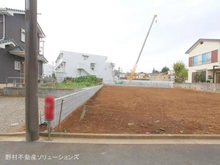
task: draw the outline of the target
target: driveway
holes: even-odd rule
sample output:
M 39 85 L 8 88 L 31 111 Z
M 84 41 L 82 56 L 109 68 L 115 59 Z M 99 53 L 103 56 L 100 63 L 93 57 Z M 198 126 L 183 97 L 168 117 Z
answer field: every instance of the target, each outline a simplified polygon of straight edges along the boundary
M 12 133 L 17 131 L 15 130 L 21 129 L 25 124 L 25 98 L 23 97 L 10 97 L 0 96 L 0 133 Z M 41 112 L 41 116 L 44 112 L 44 98 L 40 98 L 38 99 L 39 117 L 40 115 L 40 110 Z

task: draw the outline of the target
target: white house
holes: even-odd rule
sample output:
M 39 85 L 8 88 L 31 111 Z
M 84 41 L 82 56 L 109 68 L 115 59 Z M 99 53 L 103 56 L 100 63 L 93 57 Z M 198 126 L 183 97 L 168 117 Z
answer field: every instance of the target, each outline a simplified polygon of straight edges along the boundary
M 113 67 L 116 65 L 113 63 L 105 61 L 107 60 L 107 56 L 94 55 L 90 54 L 80 53 L 65 51 L 60 51 L 60 53 L 55 62 L 55 72 L 57 79 L 59 82 L 63 81 L 65 77 L 76 77 L 88 75 L 94 75 L 99 78 L 102 78 L 104 83 L 111 82 L 113 82 L 113 78 L 114 74 L 113 71 Z
M 201 73 L 203 77 L 203 81 L 208 81 L 216 83 L 220 83 L 220 61 L 219 63 L 220 55 L 220 39 L 200 39 L 190 47 L 185 53 L 189 55 L 189 62 L 188 79 L 187 83 L 191 83 L 196 82 L 194 78 L 197 72 Z
M 175 71 L 174 70 L 170 70 L 167 72 L 169 77 L 169 81 L 175 81 Z

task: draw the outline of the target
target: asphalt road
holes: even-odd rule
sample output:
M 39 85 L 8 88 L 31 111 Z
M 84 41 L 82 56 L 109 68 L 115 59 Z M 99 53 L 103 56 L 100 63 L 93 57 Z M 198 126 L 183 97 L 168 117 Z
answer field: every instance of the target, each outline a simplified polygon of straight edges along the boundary
M 30 165 L 49 164 L 54 165 L 58 164 L 67 165 L 134 165 L 200 165 L 220 165 L 220 145 L 214 144 L 116 144 L 84 144 L 62 143 L 40 142 L 0 142 L 0 160 L 1 164 Z

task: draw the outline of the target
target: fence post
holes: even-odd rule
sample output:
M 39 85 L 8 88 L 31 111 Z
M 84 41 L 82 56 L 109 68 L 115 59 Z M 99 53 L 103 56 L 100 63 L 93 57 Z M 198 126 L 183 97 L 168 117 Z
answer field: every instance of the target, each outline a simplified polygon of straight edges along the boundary
M 6 89 L 7 87 L 8 81 L 6 77 Z
M 58 125 L 58 131 L 59 133 L 60 123 L 62 113 L 63 101 L 65 100 L 62 99 L 60 112 Z

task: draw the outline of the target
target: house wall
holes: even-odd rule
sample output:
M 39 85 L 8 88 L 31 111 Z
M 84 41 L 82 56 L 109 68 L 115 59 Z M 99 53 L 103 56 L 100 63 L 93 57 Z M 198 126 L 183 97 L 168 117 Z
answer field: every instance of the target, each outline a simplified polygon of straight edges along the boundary
M 210 70 L 213 68 L 213 65 L 219 65 L 220 67 L 220 42 L 207 41 L 203 41 L 203 44 L 200 44 L 195 47 L 189 54 L 189 64 L 188 75 L 188 79 L 189 80 L 185 81 L 189 83 L 194 82 L 194 72 L 202 71 L 206 71 L 206 80 L 208 79 L 208 75 L 210 75 L 210 72 L 207 71 Z M 192 66 L 192 57 L 198 55 L 205 53 L 207 53 L 208 52 L 212 52 L 212 56 L 211 54 L 212 59 L 212 63 L 207 64 L 203 65 Z
M 43 75 L 43 65 L 42 61 L 38 61 L 38 75 L 41 76 Z
M 212 41 L 203 41 L 203 44 L 201 44 L 197 45 L 189 54 L 189 58 L 190 57 L 204 53 L 213 51 L 214 50 L 220 49 L 220 42 Z
M 43 72 L 44 76 L 51 76 L 54 72 L 54 66 L 50 64 L 43 64 Z
M 4 70 L 4 72 L 1 72 L 0 75 L 0 83 L 5 83 L 6 76 L 7 77 L 20 77 L 20 73 L 23 73 L 23 65 L 21 62 L 21 70 L 19 71 L 15 70 L 14 67 L 14 61 L 18 61 L 23 62 L 24 60 L 24 58 L 20 57 L 15 56 L 17 55 L 11 55 L 8 51 L 14 47 L 7 47 L 7 49 L 0 49 L 0 69 L 1 71 Z M 14 39 L 17 44 L 23 48 L 25 48 L 25 42 L 22 42 L 21 39 L 21 29 L 24 29 L 25 31 L 25 15 L 23 14 L 14 14 L 14 16 L 5 16 L 6 31 L 5 38 L 10 39 Z M 42 61 L 38 61 L 38 75 L 42 75 L 43 71 L 43 63 Z M 0 36 L 2 39 L 3 33 L 3 23 L 0 23 Z M 37 48 L 39 48 L 39 36 L 38 34 L 37 43 Z M 2 15 L 0 15 L 0 21 L 3 20 Z M 10 81 L 11 84 L 13 80 L 11 78 Z M 21 81 L 17 79 L 15 79 L 18 81 Z
M 22 27 L 25 31 L 25 15 L 21 14 L 14 14 L 14 16 L 6 16 L 6 38 L 10 38 L 14 39 L 17 44 L 22 47 L 25 48 L 25 43 L 21 41 L 21 29 Z
M 0 39 L 2 39 L 3 35 L 3 22 L 1 22 L 0 25 Z M 3 21 L 3 17 L 4 16 L 0 15 L 0 21 Z
M 0 83 L 6 83 L 6 78 L 9 77 L 20 77 L 20 73 L 22 73 L 22 64 L 21 66 L 21 70 L 19 71 L 14 69 L 14 61 L 18 61 L 23 62 L 24 60 L 23 58 L 9 54 L 9 52 L 8 51 L 12 48 L 8 46 L 6 46 L 6 49 L 0 49 L 0 72 L 1 70 L 0 75 Z M 14 81 L 11 79 L 10 79 L 7 81 L 11 83 Z M 17 79 L 15 80 L 18 82 L 21 80 Z
M 100 78 L 103 78 L 103 81 L 113 81 L 113 68 L 111 64 L 111 63 L 106 62 L 107 57 L 105 56 L 94 55 L 79 53 L 64 51 L 59 52 L 63 54 L 63 56 L 58 62 L 57 60 L 57 64 L 61 63 L 59 61 L 61 61 L 65 62 L 65 67 L 59 68 L 61 69 L 56 69 L 56 75 L 59 80 L 59 76 L 68 77 L 75 77 L 87 75 L 95 75 Z M 93 71 L 90 66 L 91 63 L 95 63 L 95 66 Z M 85 60 L 83 55 L 88 55 L 88 58 L 86 59 Z

